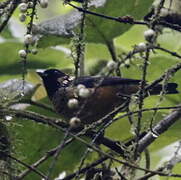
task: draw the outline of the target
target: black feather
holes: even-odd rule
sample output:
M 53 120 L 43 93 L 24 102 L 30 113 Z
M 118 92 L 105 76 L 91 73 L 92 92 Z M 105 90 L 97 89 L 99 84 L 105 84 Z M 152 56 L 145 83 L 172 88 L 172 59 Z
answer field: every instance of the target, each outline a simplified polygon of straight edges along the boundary
M 74 84 L 75 86 L 79 84 L 82 84 L 88 88 L 92 88 L 96 86 L 96 85 L 101 86 L 108 86 L 121 85 L 128 84 L 126 85 L 133 84 L 137 84 L 137 86 L 140 82 L 140 80 L 131 79 L 116 77 L 97 77 L 93 76 L 89 77 L 87 76 L 83 76 L 85 77 L 79 77 L 79 78 L 74 80 Z
M 165 90 L 166 92 L 166 94 L 177 94 L 178 93 L 177 89 L 178 85 L 175 83 L 169 83 L 164 86 L 161 84 L 159 84 L 154 87 L 152 87 L 154 88 L 150 90 L 149 93 L 153 95 L 156 95 L 161 93 L 161 91 Z

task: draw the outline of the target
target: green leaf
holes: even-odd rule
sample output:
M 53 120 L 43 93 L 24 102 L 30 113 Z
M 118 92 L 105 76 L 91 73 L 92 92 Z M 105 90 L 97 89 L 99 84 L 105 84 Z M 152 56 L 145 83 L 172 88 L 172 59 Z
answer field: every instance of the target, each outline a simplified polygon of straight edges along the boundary
M 100 17 L 96 17 L 91 15 L 88 15 L 87 20 L 88 25 L 85 27 L 87 27 L 87 31 L 86 37 L 88 42 L 102 43 L 106 43 L 106 41 L 111 41 L 111 40 L 127 31 L 132 25 L 117 22 L 110 20 L 104 19 Z M 147 1 L 141 0 L 128 0 L 130 1 L 124 0 L 117 0 L 113 1 L 107 0 L 103 7 L 97 8 L 95 12 L 107 15 L 107 16 L 118 17 L 126 16 L 128 15 L 132 17 L 137 20 L 142 19 L 144 15 L 146 15 L 147 12 L 153 1 L 151 0 Z
M 81 18 L 82 13 L 74 10 L 68 14 L 61 16 L 45 21 L 34 27 L 34 34 L 43 35 L 39 43 L 39 47 L 46 47 L 50 45 L 55 45 L 62 42 L 65 38 L 69 38 L 73 36 L 73 31 L 77 31 Z M 109 16 L 116 17 L 120 17 L 128 15 L 133 17 L 135 19 L 141 19 L 147 13 L 149 8 L 153 1 L 153 0 L 146 1 L 142 0 L 129 0 L 129 2 L 126 0 L 116 0 L 112 1 L 108 0 L 100 0 L 98 1 L 92 1 L 89 5 L 91 11 Z M 106 43 L 127 31 L 132 25 L 120 23 L 115 21 L 106 19 L 92 15 L 86 14 L 86 26 L 85 30 L 86 34 L 86 42 L 102 43 Z M 47 35 L 51 35 L 49 37 L 55 36 L 57 38 L 55 41 L 49 38 L 47 40 Z M 68 40 L 62 43 L 67 43 L 70 39 Z
M 14 38 L 10 29 L 9 30 L 9 25 L 7 25 L 3 30 L 1 34 L 2 37 L 6 39 Z
M 43 156 L 45 156 L 48 151 L 54 148 L 60 144 L 64 136 L 64 134 L 59 130 L 46 125 L 34 122 L 30 120 L 18 118 L 16 121 L 16 128 L 11 132 L 14 138 L 16 134 L 16 138 L 14 142 L 15 147 L 16 157 L 29 164 L 31 164 L 39 160 Z M 85 149 L 85 147 L 81 142 L 75 141 L 62 150 L 56 163 L 56 165 L 52 172 L 53 177 L 57 177 L 60 172 L 64 171 L 69 172 L 73 172 L 74 169 L 78 163 L 79 163 Z M 41 114 L 53 117 L 60 117 L 56 114 L 43 109 L 31 106 L 27 109 Z M 51 162 L 54 158 L 50 158 L 44 162 L 40 165 L 38 169 L 39 169 L 46 174 L 48 172 Z M 27 175 L 29 176 L 24 178 L 25 180 L 40 179 L 38 175 L 33 172 Z M 43 99 L 40 103 L 51 103 L 47 99 Z
M 22 74 L 23 64 L 21 63 L 21 59 L 18 55 L 18 51 L 23 48 L 23 44 L 19 43 L 11 42 L 0 43 L 0 69 L 1 81 L 14 78 L 22 78 Z M 33 55 L 29 54 L 27 59 L 26 68 L 29 69 L 44 69 L 52 67 L 56 67 L 61 68 L 59 67 L 66 68 L 70 68 L 72 65 L 72 61 L 67 54 L 63 51 L 58 50 L 50 48 L 45 49 L 40 49 L 37 55 Z

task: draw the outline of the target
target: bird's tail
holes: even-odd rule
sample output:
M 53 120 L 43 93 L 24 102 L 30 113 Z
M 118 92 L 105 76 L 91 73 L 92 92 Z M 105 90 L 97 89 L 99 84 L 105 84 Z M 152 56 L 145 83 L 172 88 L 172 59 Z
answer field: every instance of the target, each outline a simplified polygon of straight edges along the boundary
M 163 85 L 159 84 L 152 88 L 149 92 L 151 95 L 156 95 L 160 94 L 161 91 L 165 91 L 167 95 L 168 94 L 175 94 L 179 93 L 177 90 L 178 85 L 175 83 L 168 83 L 167 85 L 163 87 Z

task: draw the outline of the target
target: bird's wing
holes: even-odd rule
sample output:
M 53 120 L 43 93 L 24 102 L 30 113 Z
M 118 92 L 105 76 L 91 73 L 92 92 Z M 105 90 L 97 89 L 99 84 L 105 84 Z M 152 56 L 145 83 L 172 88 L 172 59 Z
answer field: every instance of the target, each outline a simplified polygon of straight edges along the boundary
M 123 78 L 117 77 L 93 77 L 83 76 L 85 77 L 80 77 L 74 80 L 73 84 L 76 86 L 76 85 L 81 84 L 85 85 L 88 88 L 92 88 L 96 86 L 96 85 L 99 86 L 107 86 L 122 85 L 126 85 L 124 84 L 128 85 L 139 84 L 140 82 L 140 80 L 132 79 Z

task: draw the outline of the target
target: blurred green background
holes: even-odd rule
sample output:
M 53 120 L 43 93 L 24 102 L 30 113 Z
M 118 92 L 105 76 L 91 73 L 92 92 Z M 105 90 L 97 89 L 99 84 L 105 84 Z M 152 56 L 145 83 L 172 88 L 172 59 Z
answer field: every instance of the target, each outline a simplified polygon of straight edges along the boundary
M 86 38 L 85 63 L 86 74 L 90 74 L 102 60 L 110 61 L 111 57 L 105 42 L 105 40 L 113 41 L 115 45 L 117 55 L 121 55 L 132 50 L 135 45 L 141 42 L 145 42 L 143 33 L 148 27 L 137 25 L 127 25 L 97 17 L 87 17 L 93 21 L 88 21 L 86 28 Z M 9 122 L 7 127 L 12 141 L 14 156 L 30 164 L 36 161 L 48 151 L 59 144 L 62 138 L 62 133 L 53 128 L 24 119 L 13 119 L 11 124 Z M 58 36 L 44 36 L 39 43 L 38 53 L 35 55 L 29 54 L 27 59 L 26 70 L 27 68 L 26 80 L 36 84 L 41 82 L 35 72 L 36 69 L 57 68 L 66 70 L 69 69 L 73 72 L 74 68 L 73 60 L 71 56 L 71 51 L 73 44 L 70 37 L 64 41 L 60 33 Z M 26 31 L 26 23 L 20 23 L 18 19 L 19 13 L 17 9 L 14 15 L 0 37 L 0 81 L 4 82 L 9 79 L 17 78 L 22 79 L 22 65 L 21 60 L 18 54 L 19 50 L 24 48 L 23 41 L 23 37 Z M 172 157 L 181 138 L 181 124 L 178 120 L 167 132 L 162 135 L 149 147 L 151 158 L 151 168 L 153 169 L 162 165 L 168 158 Z M 113 16 L 117 17 L 125 15 L 131 15 L 136 19 L 142 19 L 147 12 L 153 1 L 144 2 L 146 0 L 138 1 L 132 0 L 126 1 L 115 0 L 116 2 L 107 1 L 106 5 L 100 8 L 95 9 L 94 6 L 91 10 Z M 85 146 L 81 143 L 76 141 L 64 149 L 57 163 L 53 173 L 56 178 L 62 171 L 73 172 L 79 165 L 80 160 L 85 150 Z M 169 54 L 157 50 L 154 52 L 150 53 L 150 62 L 147 75 L 147 81 L 150 82 L 159 77 L 168 69 L 180 61 L 180 59 L 174 57 Z M 106 131 L 106 136 L 115 140 L 123 141 L 133 136 L 132 129 L 127 118 L 123 118 L 111 125 Z M 36 23 L 42 22 L 47 25 L 45 20 L 68 13 L 72 10 L 68 5 L 64 6 L 57 0 L 51 0 L 47 9 L 38 8 L 37 12 L 38 16 Z M 181 39 L 181 33 L 167 29 L 164 29 L 162 34 L 158 38 L 158 42 L 161 46 L 177 53 L 181 54 L 181 42 L 177 39 Z M 140 79 L 142 76 L 141 66 L 143 61 L 138 54 L 134 57 L 128 66 L 120 67 L 123 77 Z M 181 94 L 169 95 L 165 96 L 163 101 L 159 102 L 160 96 L 149 97 L 145 100 L 144 107 L 155 107 L 158 103 L 162 106 L 173 106 L 181 103 Z M 34 100 L 50 104 L 42 87 L 40 87 L 34 96 Z M 142 125 L 144 130 L 149 127 L 149 123 L 153 116 L 153 112 L 147 112 L 143 114 Z M 57 115 L 33 106 L 29 106 L 28 109 L 29 110 L 50 116 L 58 117 Z M 172 77 L 170 81 L 180 84 L 178 89 L 181 93 L 181 70 Z M 155 119 L 155 123 L 164 118 L 170 111 L 166 110 L 158 111 Z M 44 173 L 49 166 L 49 160 L 39 167 Z M 30 180 L 39 178 L 36 174 L 32 173 L 24 179 Z M 90 162 L 98 156 L 93 152 L 89 157 L 86 163 Z M 181 173 L 181 166 L 177 165 L 173 170 L 174 173 Z M 141 162 L 144 168 L 145 163 L 143 158 Z M 89 25 L 90 22 L 94 22 L 94 26 Z M 105 39 L 100 36 L 104 33 Z M 159 179 L 159 177 L 155 177 L 152 179 Z M 136 120 L 138 118 L 132 117 Z M 123 6 L 120 4 L 126 4 Z

